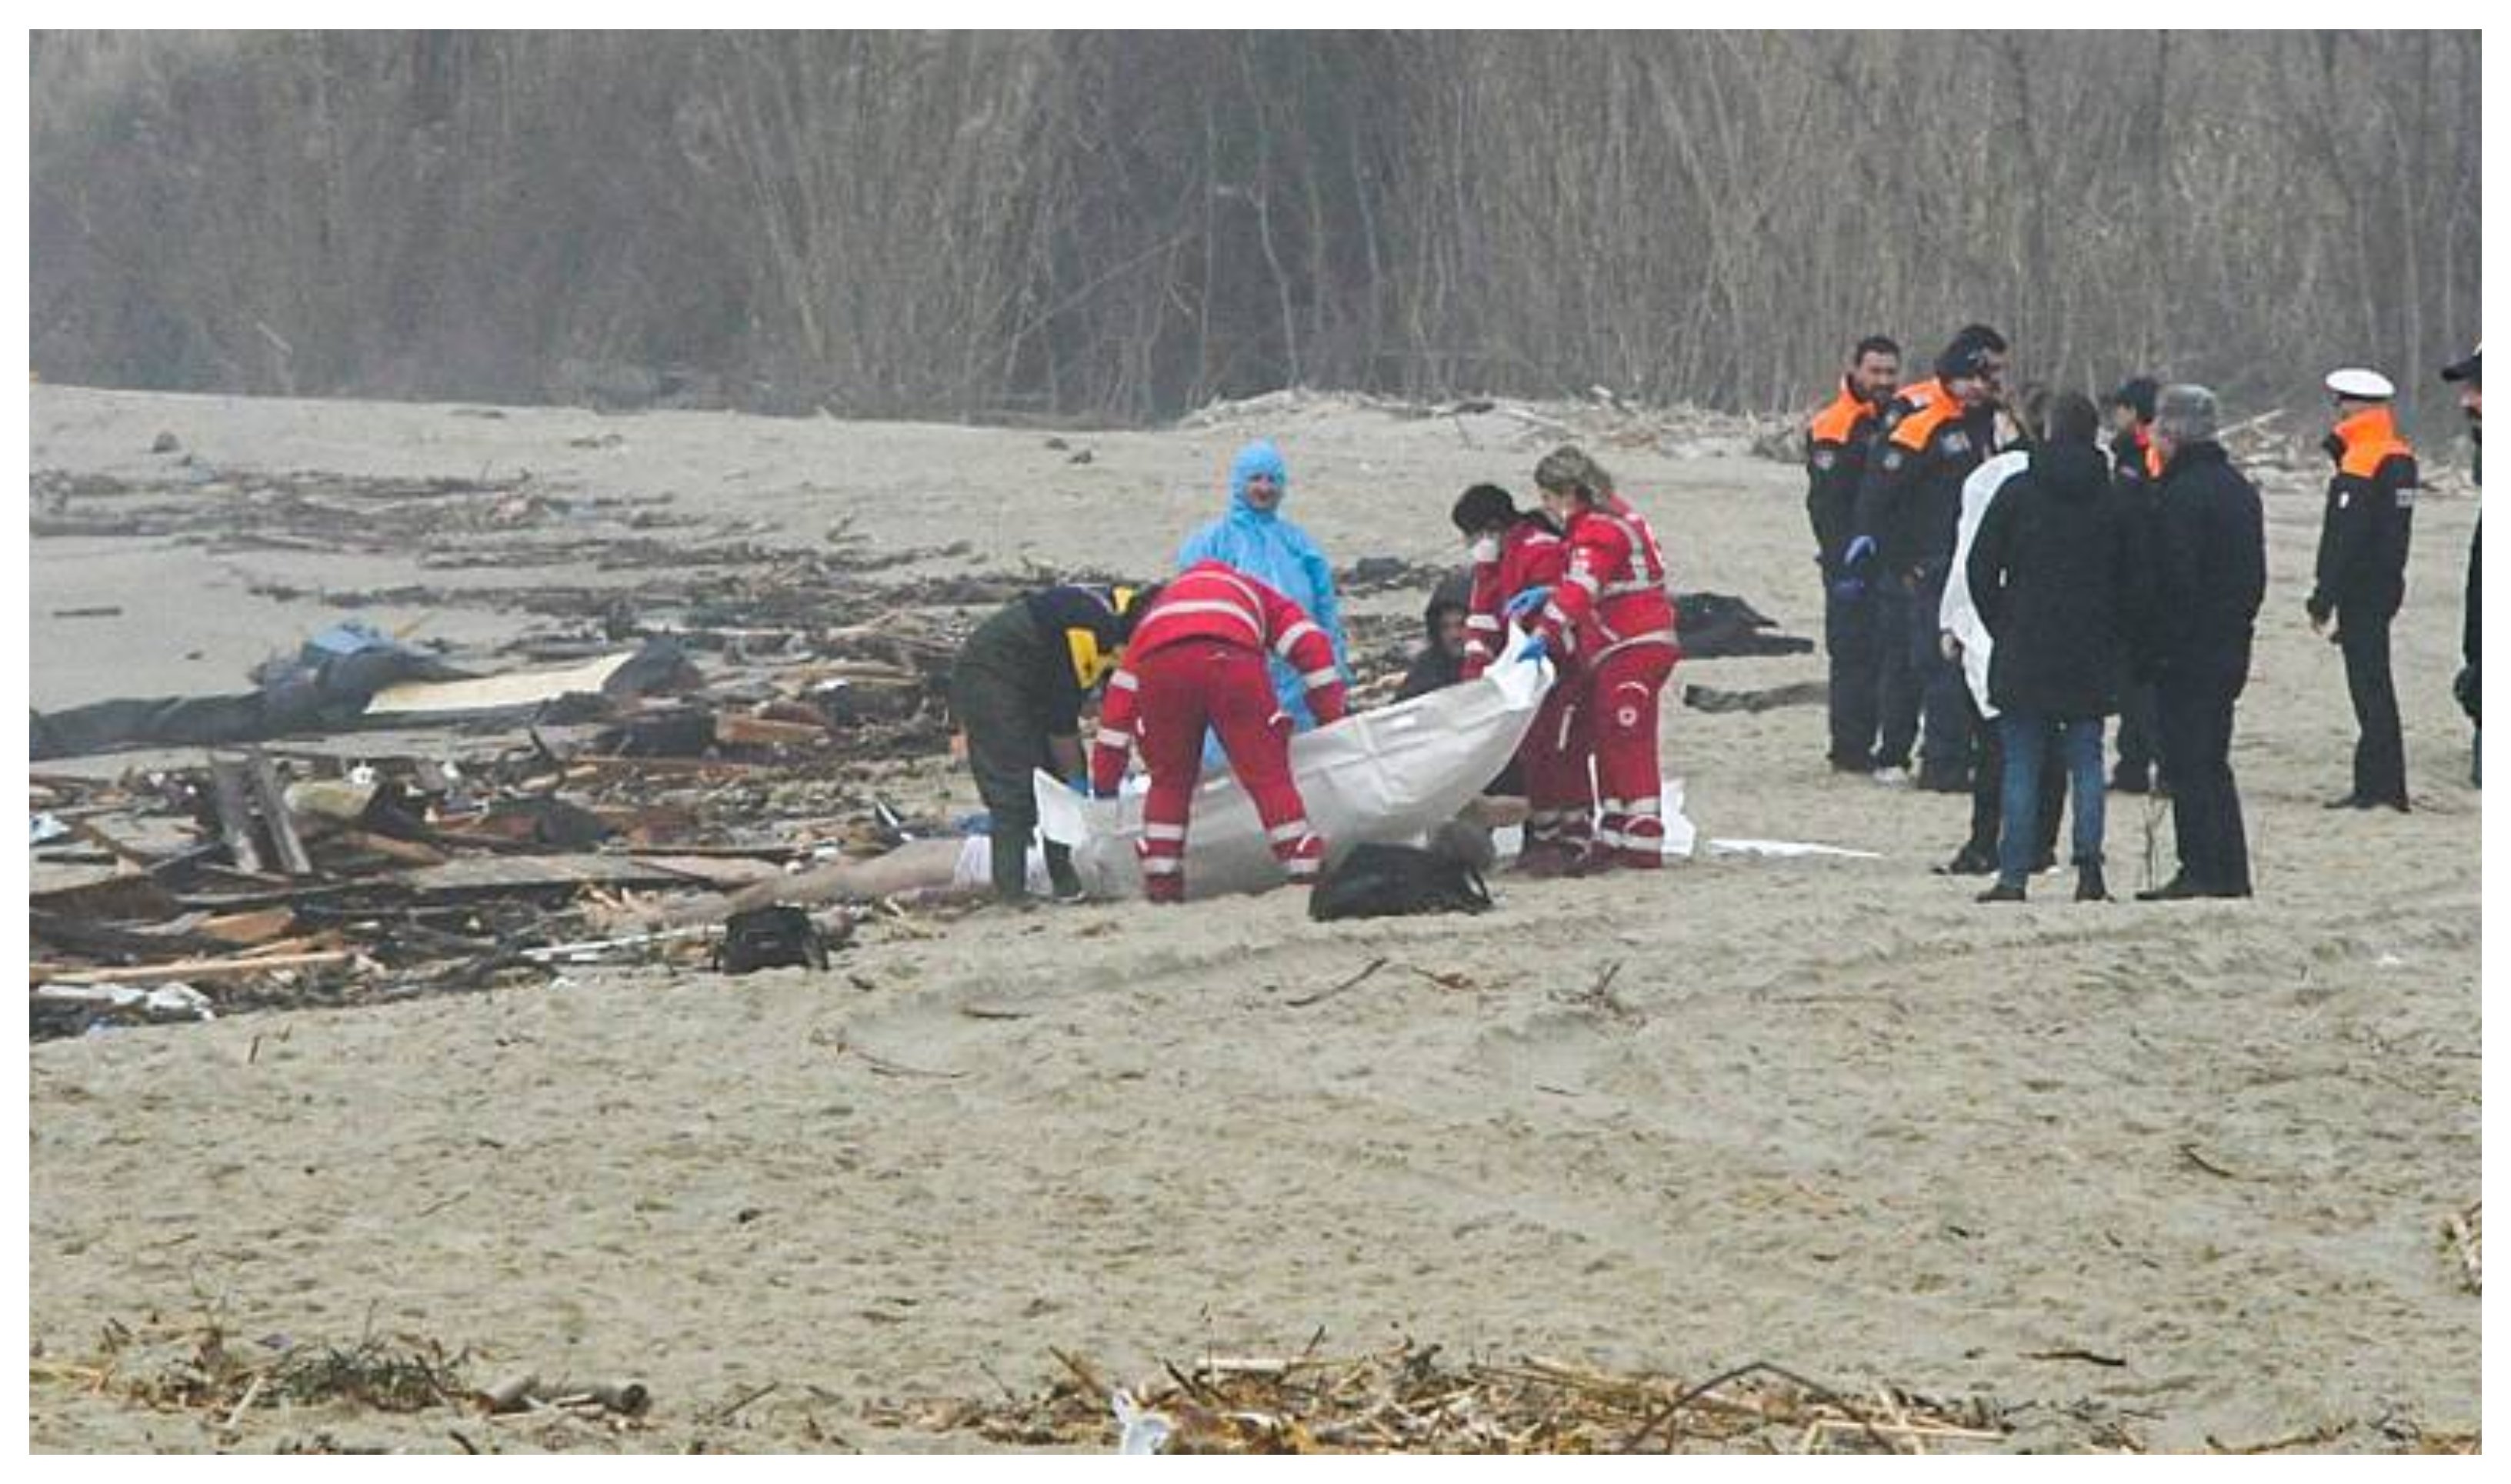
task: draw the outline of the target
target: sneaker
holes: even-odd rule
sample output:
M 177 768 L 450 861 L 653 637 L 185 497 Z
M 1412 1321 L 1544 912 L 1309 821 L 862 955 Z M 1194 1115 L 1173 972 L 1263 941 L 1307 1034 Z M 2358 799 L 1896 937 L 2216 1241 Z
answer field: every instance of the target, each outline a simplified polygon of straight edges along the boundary
M 2026 887 L 2020 884 L 2010 884 L 2000 880 L 1975 897 L 1975 901 L 1982 904 L 1996 903 L 2021 903 L 2027 900 Z
M 2173 878 L 2163 885 L 2136 892 L 2136 900 L 2143 902 L 2161 902 L 2199 899 L 2217 894 L 2191 881 L 2183 874 Z
M 1898 766 L 1883 766 L 1875 769 L 1871 776 L 1879 785 L 1889 788 L 1906 788 L 1911 782 L 1911 775 L 1907 768 Z

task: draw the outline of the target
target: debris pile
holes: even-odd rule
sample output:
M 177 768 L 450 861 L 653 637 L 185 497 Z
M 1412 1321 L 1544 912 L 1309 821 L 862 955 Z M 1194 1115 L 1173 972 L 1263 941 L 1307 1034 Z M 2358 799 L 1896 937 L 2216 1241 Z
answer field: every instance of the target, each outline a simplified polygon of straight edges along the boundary
M 30 1381 L 65 1385 L 158 1410 L 200 1414 L 222 1433 L 232 1433 L 250 1413 L 282 1409 L 336 1407 L 405 1415 L 445 1409 L 494 1420 L 553 1418 L 592 1423 L 614 1434 L 638 1429 L 650 1411 L 652 1398 L 643 1383 L 632 1380 L 545 1383 L 533 1371 L 515 1372 L 484 1383 L 472 1378 L 476 1357 L 467 1349 L 449 1352 L 436 1340 L 410 1335 L 366 1336 L 347 1346 L 274 1335 L 249 1340 L 211 1315 L 170 1322 L 153 1317 L 135 1327 L 109 1320 L 96 1355 L 75 1362 L 33 1357 Z M 457 1430 L 454 1440 L 478 1452 Z
M 1513 1363 L 1447 1362 L 1439 1347 L 1408 1343 L 1355 1357 L 1208 1358 L 1120 1391 L 1081 1358 L 1056 1351 L 1063 1374 L 1045 1391 L 1026 1397 L 873 1403 L 866 1414 L 875 1424 L 937 1432 L 975 1430 L 989 1441 L 1016 1445 L 1111 1448 L 1120 1441 L 1120 1414 L 1138 1440 L 1147 1431 L 1170 1453 L 1435 1452 L 1444 1453 L 1575 1453 L 1741 1451 L 1913 1453 L 2001 1445 L 2011 1430 L 1993 1401 L 1928 1398 L 1888 1387 L 1854 1396 L 1767 1364 L 1746 1365 L 1690 1386 L 1665 1376 L 1614 1374 L 1536 1356 Z

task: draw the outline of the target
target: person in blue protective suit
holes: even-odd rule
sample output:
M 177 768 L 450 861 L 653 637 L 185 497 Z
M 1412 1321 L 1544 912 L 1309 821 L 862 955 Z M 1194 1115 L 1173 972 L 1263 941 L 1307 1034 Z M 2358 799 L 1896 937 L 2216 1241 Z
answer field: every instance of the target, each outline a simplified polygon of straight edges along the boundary
M 1178 553 L 1179 571 L 1201 561 L 1217 561 L 1275 588 L 1306 611 L 1332 644 L 1337 669 L 1349 683 L 1348 647 L 1329 560 L 1307 531 L 1279 514 L 1289 487 L 1288 468 L 1277 447 L 1260 439 L 1240 449 L 1231 465 L 1229 513 L 1190 534 Z M 1282 655 L 1270 656 L 1275 692 L 1298 731 L 1316 726 L 1299 674 Z M 1215 738 L 1207 737 L 1204 759 L 1206 771 L 1218 767 L 1223 760 Z

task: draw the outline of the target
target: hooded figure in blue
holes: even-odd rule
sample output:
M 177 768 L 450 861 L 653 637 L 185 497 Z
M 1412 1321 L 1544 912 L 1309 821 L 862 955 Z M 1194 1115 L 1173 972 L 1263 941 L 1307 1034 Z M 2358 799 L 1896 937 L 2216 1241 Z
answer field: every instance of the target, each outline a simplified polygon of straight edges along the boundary
M 1178 567 L 1213 559 L 1269 584 L 1303 607 L 1331 641 L 1338 666 L 1349 679 L 1347 644 L 1328 558 L 1305 530 L 1278 514 L 1289 485 L 1286 462 L 1272 442 L 1259 440 L 1241 448 L 1231 465 L 1229 513 L 1191 534 L 1178 551 Z M 1270 659 L 1276 692 L 1298 731 L 1316 725 L 1297 674 L 1279 654 Z M 1207 738 L 1204 766 L 1210 771 L 1223 761 L 1215 739 Z

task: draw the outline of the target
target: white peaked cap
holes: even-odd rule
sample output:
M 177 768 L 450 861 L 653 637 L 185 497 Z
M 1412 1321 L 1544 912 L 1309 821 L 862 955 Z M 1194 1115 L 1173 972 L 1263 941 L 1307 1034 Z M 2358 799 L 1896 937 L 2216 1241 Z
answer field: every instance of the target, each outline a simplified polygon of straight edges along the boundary
M 2360 368 L 2346 368 L 2330 372 L 2323 383 L 2331 393 L 2343 398 L 2372 401 L 2384 401 L 2393 398 L 2396 390 L 2390 379 L 2376 371 Z

